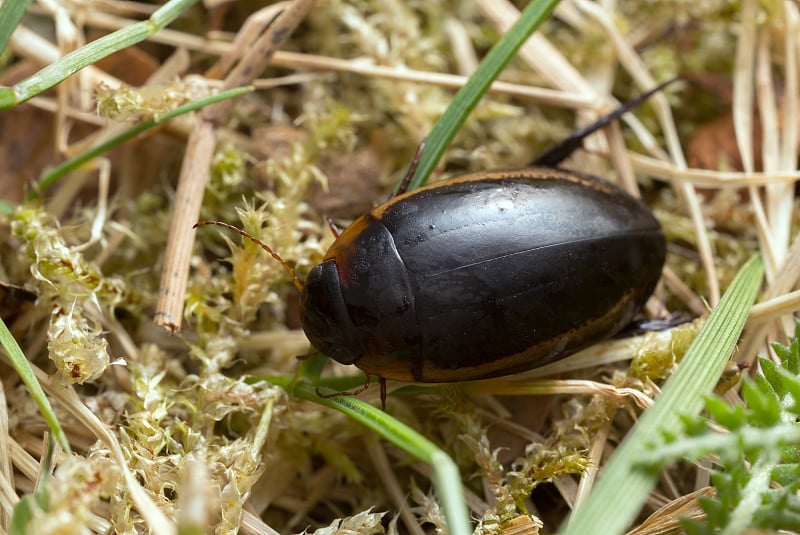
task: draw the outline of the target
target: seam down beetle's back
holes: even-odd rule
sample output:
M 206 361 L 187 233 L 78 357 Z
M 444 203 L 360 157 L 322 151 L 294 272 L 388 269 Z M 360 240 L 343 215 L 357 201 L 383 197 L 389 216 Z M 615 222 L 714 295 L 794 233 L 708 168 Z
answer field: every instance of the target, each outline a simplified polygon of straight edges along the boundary
M 356 220 L 334 243 L 322 263 L 309 274 L 303 294 L 303 326 L 312 343 L 323 353 L 386 379 L 433 382 L 478 379 L 509 374 L 546 364 L 613 334 L 632 320 L 659 280 L 665 256 L 665 239 L 657 220 L 643 203 L 600 179 L 547 168 L 530 168 L 517 171 L 485 172 L 431 185 L 395 198 Z

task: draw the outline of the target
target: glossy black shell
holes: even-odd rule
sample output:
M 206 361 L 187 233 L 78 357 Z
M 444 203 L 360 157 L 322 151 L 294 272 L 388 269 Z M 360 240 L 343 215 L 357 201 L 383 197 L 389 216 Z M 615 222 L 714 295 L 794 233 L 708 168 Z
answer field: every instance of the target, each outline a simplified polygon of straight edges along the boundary
M 322 262 L 310 272 L 302 297 L 302 319 L 305 332 L 317 349 L 339 361 L 385 378 L 410 381 L 435 382 L 489 378 L 534 368 L 563 357 L 611 335 L 630 322 L 651 293 L 660 276 L 665 256 L 665 237 L 651 211 L 637 199 L 596 178 L 544 167 L 464 176 L 400 195 L 353 222 L 337 239 Z

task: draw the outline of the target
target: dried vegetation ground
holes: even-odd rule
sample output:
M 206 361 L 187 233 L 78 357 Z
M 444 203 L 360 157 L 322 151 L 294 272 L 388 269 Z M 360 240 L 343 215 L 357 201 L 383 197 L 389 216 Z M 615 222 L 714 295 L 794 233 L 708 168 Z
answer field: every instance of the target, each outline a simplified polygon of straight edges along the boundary
M 0 279 L 34 294 L 5 289 L 1 314 L 41 376 L 74 452 L 57 453 L 47 508 L 33 513 L 28 533 L 174 532 L 287 533 L 330 527 L 320 533 L 430 532 L 444 527 L 427 470 L 344 416 L 290 395 L 258 377 L 292 377 L 308 347 L 298 323 L 298 295 L 282 267 L 250 244 L 208 228 L 190 231 L 196 219 L 218 219 L 242 226 L 276 249 L 303 276 L 332 242 L 325 215 L 344 224 L 385 197 L 460 84 L 514 18 L 515 7 L 500 0 L 320 0 L 263 7 L 253 2 L 210 2 L 192 8 L 168 29 L 81 72 L 50 92 L 0 114 L 0 196 L 15 207 L 0 220 Z M 540 32 L 526 45 L 472 115 L 443 159 L 436 178 L 471 171 L 524 165 L 546 146 L 615 105 L 679 73 L 687 78 L 635 112 L 628 125 L 592 138 L 569 165 L 640 189 L 670 235 L 669 267 L 646 312 L 656 317 L 676 310 L 702 316 L 753 251 L 763 251 L 769 276 L 762 300 L 787 296 L 755 311 L 736 358 L 750 364 L 767 340 L 783 340 L 792 332 L 799 245 L 790 246 L 796 230 L 799 20 L 796 2 L 564 0 Z M 541 386 L 539 395 L 498 396 L 452 387 L 415 396 L 389 396 L 388 411 L 445 448 L 460 466 L 471 513 L 488 533 L 521 514 L 517 532 L 554 531 L 591 488 L 595 472 L 652 399 L 693 331 L 594 349 L 587 366 Z M 9 86 L 82 43 L 143 18 L 154 8 L 146 3 L 111 1 L 36 3 L 14 37 L 0 74 L 0 84 Z M 6 531 L 17 499 L 32 492 L 44 466 L 46 425 L 15 373 L 3 363 L 0 411 L 0 530 Z M 22 197 L 43 170 L 136 123 L 227 86 L 251 83 L 258 89 L 219 109 L 182 117 L 145 133 L 71 173 L 35 202 Z M 699 515 L 694 495 L 709 482 L 701 466 L 681 465 L 665 473 L 641 517 L 668 503 Z M 257 62 L 231 80 L 232 67 L 261 45 L 253 44 L 279 10 L 292 6 L 300 24 L 261 71 Z M 190 267 L 186 284 L 161 274 L 180 273 L 182 264 Z M 326 373 L 352 376 L 356 370 L 331 364 Z M 635 366 L 610 362 L 638 355 Z M 669 510 L 662 525 L 674 526 L 675 515 Z

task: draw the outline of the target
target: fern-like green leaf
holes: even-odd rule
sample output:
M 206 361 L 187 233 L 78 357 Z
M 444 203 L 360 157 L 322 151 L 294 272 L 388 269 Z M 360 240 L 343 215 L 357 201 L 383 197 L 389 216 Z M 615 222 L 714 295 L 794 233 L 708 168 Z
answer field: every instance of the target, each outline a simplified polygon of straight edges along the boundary
M 649 469 L 661 468 L 682 458 L 698 459 L 711 455 L 715 456 L 716 464 L 711 475 L 711 482 L 715 489 L 715 495 L 697 500 L 707 516 L 704 521 L 682 521 L 685 532 L 694 535 L 717 533 L 733 535 L 755 530 L 800 530 L 800 498 L 796 495 L 800 486 L 800 438 L 800 376 L 798 372 L 800 360 L 800 321 L 794 337 L 788 345 L 777 344 L 773 346 L 781 364 L 765 359 L 759 361 L 762 373 L 743 382 L 741 390 L 744 405 L 730 406 L 720 397 L 707 398 L 706 409 L 711 422 L 698 418 L 682 418 L 683 432 L 669 434 L 662 445 L 653 449 L 646 464 Z M 719 432 L 722 427 L 728 432 Z

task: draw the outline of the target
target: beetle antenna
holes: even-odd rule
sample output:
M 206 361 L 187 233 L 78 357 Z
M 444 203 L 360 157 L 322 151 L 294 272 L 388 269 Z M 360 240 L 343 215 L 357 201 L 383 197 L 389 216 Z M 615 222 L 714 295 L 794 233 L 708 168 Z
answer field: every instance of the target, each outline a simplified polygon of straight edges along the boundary
M 205 225 L 216 225 L 233 231 L 252 241 L 258 245 L 276 260 L 287 270 L 291 277 L 294 285 L 302 295 L 303 291 L 303 285 L 293 268 L 268 246 L 262 241 L 243 230 L 233 225 L 219 221 L 201 221 L 192 226 L 195 228 Z
M 654 94 L 661 91 L 667 86 L 682 78 L 676 77 L 666 81 L 643 93 L 631 100 L 622 104 L 613 111 L 605 115 L 592 124 L 574 131 L 566 138 L 552 146 L 536 158 L 530 165 L 534 166 L 555 167 L 568 157 L 582 145 L 584 138 L 607 125 L 642 103 Z

